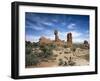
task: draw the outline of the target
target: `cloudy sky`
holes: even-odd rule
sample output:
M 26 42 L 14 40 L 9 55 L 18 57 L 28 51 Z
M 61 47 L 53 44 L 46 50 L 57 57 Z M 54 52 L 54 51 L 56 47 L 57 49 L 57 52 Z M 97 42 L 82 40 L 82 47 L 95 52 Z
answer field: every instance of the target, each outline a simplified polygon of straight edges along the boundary
M 72 33 L 73 41 L 74 42 L 83 42 L 84 40 L 88 40 L 89 42 L 89 16 L 87 15 L 79 15 L 63 14 L 59 14 L 43 13 L 38 13 L 26 12 L 25 15 L 25 32 L 26 40 L 29 41 L 33 42 L 37 42 L 41 36 L 44 36 L 53 40 L 54 40 L 54 32 L 55 28 L 57 31 L 58 29 L 59 37 L 61 40 L 65 40 L 66 42 L 67 38 L 67 33 L 70 32 Z

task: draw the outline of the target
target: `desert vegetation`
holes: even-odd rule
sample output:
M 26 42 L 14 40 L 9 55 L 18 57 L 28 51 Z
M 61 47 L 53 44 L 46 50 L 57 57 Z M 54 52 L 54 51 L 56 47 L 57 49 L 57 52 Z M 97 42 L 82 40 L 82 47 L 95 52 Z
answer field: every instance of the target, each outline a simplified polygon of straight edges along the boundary
M 25 58 L 25 62 L 26 68 L 35 67 L 43 67 L 58 66 L 75 66 L 80 65 L 78 66 L 83 65 L 89 65 L 89 49 L 84 49 L 82 44 L 73 44 L 73 47 L 69 48 L 65 45 L 61 46 L 57 46 L 53 44 L 44 45 L 40 45 L 37 41 L 37 43 L 33 42 L 34 43 L 27 41 L 25 42 L 26 48 L 25 54 L 26 52 Z
M 37 43 L 32 43 L 28 41 L 28 43 L 26 40 L 26 53 L 25 51 L 26 55 L 25 59 L 26 63 L 26 67 L 29 66 L 37 66 L 37 65 L 41 63 L 39 62 L 45 62 L 43 61 L 48 62 L 48 58 L 49 59 L 53 56 L 53 52 L 52 51 L 55 47 L 56 46 L 51 44 L 49 45 L 43 46 L 39 46 L 39 44 Z

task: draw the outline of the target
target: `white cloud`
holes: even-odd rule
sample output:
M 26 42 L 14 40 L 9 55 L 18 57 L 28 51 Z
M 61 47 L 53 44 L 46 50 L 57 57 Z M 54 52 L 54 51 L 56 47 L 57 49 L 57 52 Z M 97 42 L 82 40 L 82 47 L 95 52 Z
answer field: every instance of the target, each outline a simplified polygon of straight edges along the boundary
M 54 31 L 52 30 L 47 30 L 47 29 L 43 31 L 43 34 L 49 36 L 53 35 L 54 33 Z
M 67 24 L 64 22 L 60 24 L 64 25 L 62 26 L 65 26 Z
M 77 31 L 71 31 L 73 39 L 73 42 L 83 43 L 84 39 L 85 40 L 89 41 L 89 37 L 86 33 L 82 33 Z
M 34 26 L 33 29 L 38 30 L 43 30 L 45 28 L 41 27 L 38 27 Z
M 48 25 L 52 25 L 52 23 L 48 22 L 43 22 L 43 24 Z
M 65 32 L 60 32 L 59 30 L 58 34 L 60 39 L 63 40 L 67 40 L 67 33 Z
M 26 41 L 37 42 L 39 41 L 40 36 L 28 35 L 26 35 L 25 39 Z
M 73 37 L 74 38 L 82 36 L 82 33 L 81 32 L 73 31 L 69 31 L 72 33 Z
M 43 37 L 44 36 L 47 38 L 51 38 L 49 39 L 54 40 L 54 31 L 52 30 L 48 30 L 44 31 Z
M 86 40 L 89 42 L 89 38 L 83 37 L 84 38 L 81 37 L 79 38 L 73 38 L 73 42 L 78 43 L 83 43 L 85 39 Z
M 56 19 L 52 19 L 53 22 L 57 23 L 59 21 Z
M 75 29 L 76 25 L 77 24 L 72 23 L 68 25 L 67 28 L 70 29 Z
M 54 40 L 54 35 L 50 35 L 50 36 L 45 35 L 43 36 L 51 40 Z
M 28 28 L 31 28 L 35 30 L 43 30 L 45 28 L 38 26 L 40 27 L 36 26 L 28 26 Z

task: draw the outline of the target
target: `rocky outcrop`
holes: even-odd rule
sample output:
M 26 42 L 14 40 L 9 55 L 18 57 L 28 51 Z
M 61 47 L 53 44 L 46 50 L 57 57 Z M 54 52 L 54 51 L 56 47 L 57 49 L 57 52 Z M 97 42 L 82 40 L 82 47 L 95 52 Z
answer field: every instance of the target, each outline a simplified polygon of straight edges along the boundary
M 58 35 L 58 31 L 56 29 L 54 32 L 55 38 L 54 43 L 53 41 L 54 45 L 58 46 L 62 46 L 63 45 L 63 41 L 60 40 Z
M 89 44 L 87 40 L 84 40 L 83 46 L 85 49 L 89 49 Z
M 39 40 L 39 44 L 42 45 L 48 45 L 52 43 L 52 40 L 46 38 L 42 36 Z
M 58 34 L 58 31 L 56 29 L 54 32 L 55 37 L 55 41 L 60 41 Z
M 72 47 L 72 33 L 68 33 L 67 36 L 67 47 Z

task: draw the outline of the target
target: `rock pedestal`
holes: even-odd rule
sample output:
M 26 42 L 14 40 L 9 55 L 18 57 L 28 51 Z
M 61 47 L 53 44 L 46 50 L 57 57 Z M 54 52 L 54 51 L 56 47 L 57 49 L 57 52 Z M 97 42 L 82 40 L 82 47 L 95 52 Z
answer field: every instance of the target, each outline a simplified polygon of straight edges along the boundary
M 59 41 L 58 32 L 57 30 L 54 31 L 55 39 L 56 42 Z
M 72 33 L 68 33 L 67 36 L 67 47 L 72 47 Z
M 63 42 L 59 39 L 58 32 L 56 29 L 54 32 L 55 37 L 54 44 L 57 46 L 62 46 L 63 44 Z

